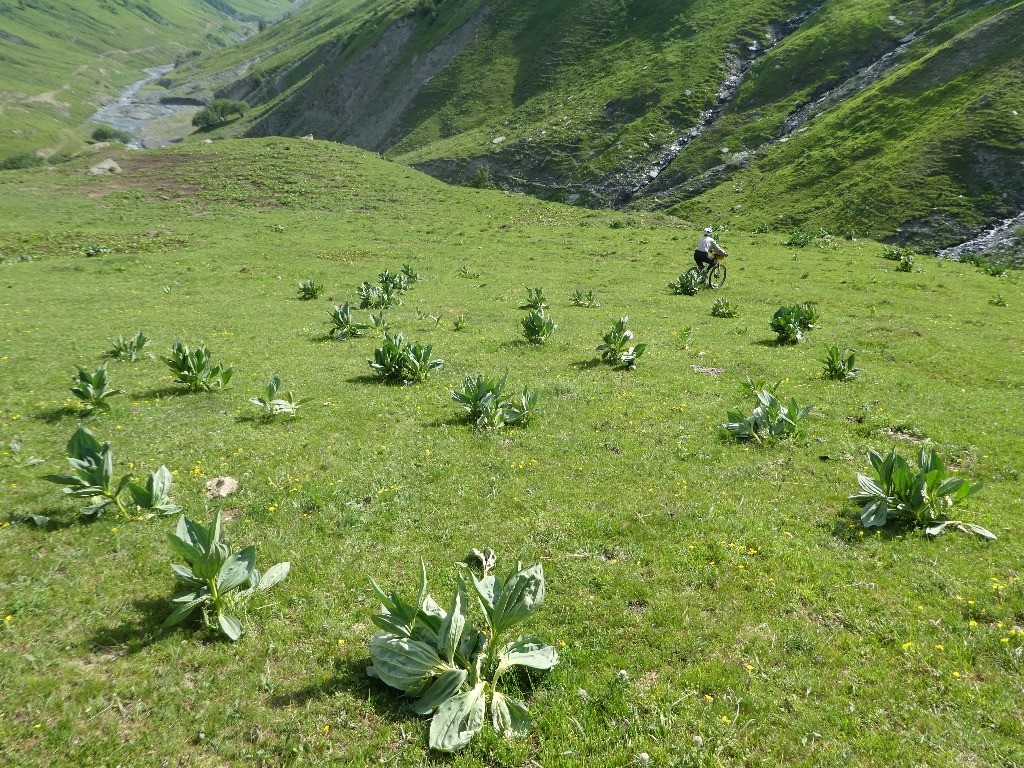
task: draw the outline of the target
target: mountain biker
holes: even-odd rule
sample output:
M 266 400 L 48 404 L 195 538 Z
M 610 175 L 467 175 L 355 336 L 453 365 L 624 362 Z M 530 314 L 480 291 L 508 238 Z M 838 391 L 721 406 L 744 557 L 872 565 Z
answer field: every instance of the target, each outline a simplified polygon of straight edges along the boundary
M 699 269 L 703 269 L 705 265 L 710 266 L 715 263 L 715 259 L 711 258 L 709 254 L 712 250 L 723 257 L 728 255 L 717 243 L 712 236 L 713 231 L 711 227 L 706 227 L 703 231 L 703 235 L 698 241 L 696 249 L 694 253 L 694 259 Z

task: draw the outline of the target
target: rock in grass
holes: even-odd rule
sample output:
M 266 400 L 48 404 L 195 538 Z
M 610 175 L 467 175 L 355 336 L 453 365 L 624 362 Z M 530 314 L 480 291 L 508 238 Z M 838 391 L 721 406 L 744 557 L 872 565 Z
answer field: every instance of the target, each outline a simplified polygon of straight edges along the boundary
M 234 478 L 228 477 L 218 477 L 210 480 L 205 484 L 204 489 L 207 496 L 212 499 L 225 497 L 235 492 L 238 487 L 238 482 Z

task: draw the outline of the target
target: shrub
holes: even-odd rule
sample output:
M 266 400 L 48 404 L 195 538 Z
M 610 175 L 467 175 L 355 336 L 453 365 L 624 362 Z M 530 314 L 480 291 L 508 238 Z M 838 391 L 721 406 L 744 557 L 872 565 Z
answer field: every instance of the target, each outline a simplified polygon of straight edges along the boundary
M 441 359 L 431 359 L 432 345 L 408 344 L 401 333 L 392 334 L 385 332 L 382 346 L 374 351 L 374 358 L 367 361 L 370 367 L 387 381 L 407 383 L 417 383 L 427 378 L 432 371 L 443 366 L 445 362 Z
M 524 309 L 544 310 L 549 306 L 542 288 L 534 288 L 536 289 L 527 288 L 527 301 L 519 308 Z
M 33 152 L 20 152 L 8 156 L 0 162 L 0 171 L 9 170 L 18 170 L 44 166 L 46 160 Z
M 597 301 L 593 289 L 589 290 L 584 294 L 582 290 L 576 289 L 573 293 L 571 303 L 575 306 L 590 308 L 594 308 L 602 306 L 600 302 Z
M 460 314 L 454 317 L 452 331 L 459 332 L 465 329 L 467 325 L 467 320 L 465 314 Z
M 842 381 L 855 379 L 860 370 L 855 367 L 855 353 L 851 351 L 848 357 L 844 357 L 844 354 L 836 344 L 829 348 L 823 361 L 824 365 L 823 378 Z
M 369 646 L 372 664 L 367 673 L 412 698 L 411 707 L 418 715 L 433 715 L 429 739 L 430 748 L 453 752 L 466 746 L 482 730 L 488 707 L 495 731 L 507 737 L 524 733 L 531 725 L 526 704 L 502 692 L 499 684 L 504 674 L 516 665 L 545 671 L 559 663 L 556 649 L 527 634 L 512 639 L 511 629 L 533 616 L 545 600 L 545 582 L 541 564 L 523 570 L 521 563 L 502 581 L 487 572 L 492 559 L 486 560 L 482 579 L 478 579 L 466 565 L 461 566 L 454 595 L 445 612 L 428 594 L 426 571 L 422 563 L 418 596 L 413 602 L 386 592 L 371 578 L 371 583 L 383 608 L 372 620 L 384 631 L 373 634 Z M 470 616 L 470 591 L 483 614 L 483 625 L 474 625 Z
M 322 293 L 325 287 L 311 278 L 310 278 L 300 282 L 299 287 L 299 296 L 300 300 L 316 300 Z
M 297 414 L 297 410 L 303 401 L 295 398 L 291 390 L 280 393 L 281 381 L 280 377 L 275 374 L 271 376 L 265 388 L 263 397 L 250 398 L 250 402 L 264 410 L 264 415 L 268 418 L 284 413 L 293 417 Z
M 867 453 L 872 469 L 872 476 L 857 473 L 857 480 L 861 490 L 849 497 L 862 505 L 861 521 L 865 528 L 884 526 L 890 518 L 896 518 L 916 527 L 923 527 L 930 536 L 937 536 L 950 527 L 995 541 L 996 536 L 982 527 L 959 520 L 949 520 L 946 511 L 962 502 L 981 489 L 981 484 L 971 485 L 968 481 L 950 475 L 935 450 L 921 449 L 918 455 L 916 472 L 894 449 L 884 459 L 872 449 Z
M 914 267 L 914 256 L 910 252 L 902 256 L 896 268 L 896 271 L 908 273 L 913 271 Z
M 719 427 L 724 435 L 743 440 L 754 440 L 760 444 L 769 443 L 799 434 L 799 422 L 813 410 L 813 405 L 800 407 L 793 398 L 786 406 L 772 392 L 766 389 L 755 393 L 757 404 L 748 418 L 738 411 L 727 411 L 728 421 Z
M 228 121 L 234 116 L 242 116 L 247 112 L 249 105 L 244 101 L 237 101 L 221 98 L 216 98 L 209 105 L 198 112 L 194 115 L 191 122 L 194 127 L 201 128 L 211 127 L 222 124 Z
M 999 294 L 994 298 L 989 300 L 989 303 L 995 306 L 1006 307 L 1008 303 L 1003 295 Z
M 723 298 L 719 298 L 711 305 L 711 315 L 715 317 L 724 318 L 733 318 L 739 316 L 739 309 L 727 299 Z
M 525 425 L 530 417 L 537 412 L 537 393 L 526 388 L 518 399 L 506 390 L 508 376 L 508 372 L 500 379 L 492 379 L 480 374 L 473 376 L 467 374 L 464 378 L 461 391 L 452 391 L 451 396 L 454 401 L 462 405 L 474 421 L 477 428 L 484 429 L 498 429 L 506 425 Z
M 410 264 L 405 264 L 401 269 L 401 273 L 407 280 L 410 285 L 418 282 L 421 278 L 420 273 L 413 268 Z
M 668 287 L 677 295 L 695 295 L 705 286 L 698 272 L 693 271 L 689 271 L 682 274 L 675 281 L 668 284 Z
M 175 373 L 174 382 L 183 384 L 191 391 L 209 391 L 226 387 L 233 375 L 233 366 L 213 365 L 211 352 L 203 345 L 193 351 L 179 341 L 175 341 L 172 347 L 172 356 L 159 358 Z
M 604 362 L 614 365 L 621 365 L 629 369 L 634 369 L 638 358 L 642 355 L 646 347 L 645 344 L 631 345 L 634 338 L 633 331 L 627 328 L 629 321 L 629 316 L 625 315 L 615 322 L 602 338 L 603 343 L 597 347 Z
M 787 343 L 794 344 L 800 342 L 806 333 L 818 325 L 819 315 L 813 304 L 807 303 L 799 303 L 794 305 L 779 308 L 772 318 L 770 325 L 772 330 L 778 334 L 778 343 Z
M 523 333 L 527 341 L 532 344 L 541 344 L 545 342 L 557 327 L 550 316 L 545 313 L 544 309 L 532 309 L 522 320 Z
M 109 407 L 108 399 L 119 394 L 123 394 L 123 390 L 113 389 L 108 389 L 107 363 L 105 362 L 92 372 L 79 366 L 75 385 L 71 387 L 71 392 L 80 399 L 85 409 L 90 412 L 95 410 L 108 411 Z
M 133 138 L 130 132 L 117 129 L 111 126 L 101 125 L 92 132 L 91 137 L 93 141 L 100 142 L 116 141 L 126 145 L 131 142 Z
M 197 608 L 201 610 L 204 627 L 221 631 L 231 642 L 237 640 L 244 631 L 240 620 L 233 613 L 258 591 L 265 591 L 286 578 L 290 569 L 290 562 L 279 563 L 261 575 L 255 568 L 255 548 L 251 546 L 234 553 L 229 542 L 223 537 L 219 509 L 208 528 L 182 515 L 179 519 L 176 530 L 169 538 L 175 554 L 185 560 L 186 565 L 175 564 L 170 567 L 184 589 L 172 598 L 176 608 L 163 624 L 165 628 L 175 626 L 190 616 Z
M 352 337 L 362 337 L 364 333 L 369 327 L 367 324 L 356 322 L 352 317 L 348 302 L 339 307 L 336 305 L 330 315 L 331 321 L 331 327 L 330 332 L 333 337 L 339 340 L 343 340 Z
M 135 335 L 127 339 L 122 336 L 111 340 L 112 348 L 105 353 L 110 358 L 125 360 L 132 362 L 138 361 L 142 355 L 143 351 L 148 344 L 150 340 L 140 329 Z

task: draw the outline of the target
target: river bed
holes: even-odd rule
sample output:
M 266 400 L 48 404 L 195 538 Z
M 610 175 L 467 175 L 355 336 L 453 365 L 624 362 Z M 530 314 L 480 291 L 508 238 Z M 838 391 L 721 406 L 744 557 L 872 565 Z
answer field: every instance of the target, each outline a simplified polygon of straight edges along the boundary
M 166 104 L 160 102 L 160 93 L 156 91 L 141 92 L 144 87 L 155 82 L 174 69 L 173 63 L 143 70 L 147 76 L 131 85 L 117 98 L 104 105 L 91 117 L 91 121 L 131 133 L 133 139 L 127 146 L 132 149 L 143 149 L 159 147 L 179 142 L 193 131 L 190 118 L 202 107 L 192 104 Z

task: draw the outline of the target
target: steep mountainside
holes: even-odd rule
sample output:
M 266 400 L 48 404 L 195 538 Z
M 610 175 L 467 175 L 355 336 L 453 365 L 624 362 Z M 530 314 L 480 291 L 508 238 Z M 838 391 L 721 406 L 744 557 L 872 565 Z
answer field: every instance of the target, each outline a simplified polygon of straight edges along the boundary
M 694 0 L 684 3 L 653 0 L 426 0 L 383 3 L 315 0 L 307 9 L 237 48 L 181 68 L 169 81 L 183 93 L 211 95 L 217 91 L 258 104 L 249 119 L 232 130 L 253 135 L 313 135 L 357 144 L 456 183 L 487 183 L 580 204 L 668 208 L 685 216 L 777 228 L 817 227 L 939 244 L 955 241 L 989 221 L 1024 207 L 1024 88 L 1024 9 L 1010 0 Z
M 260 21 L 274 19 L 293 5 L 292 0 L 0 0 L 0 161 L 13 152 L 42 150 L 48 154 L 76 145 L 91 129 L 82 122 L 124 85 L 140 79 L 142 69 L 232 44 L 238 36 L 254 30 Z

